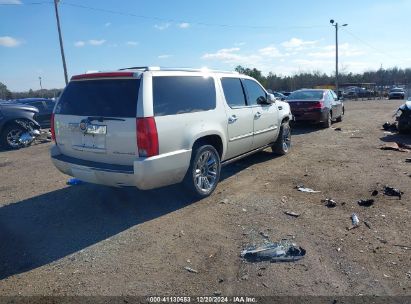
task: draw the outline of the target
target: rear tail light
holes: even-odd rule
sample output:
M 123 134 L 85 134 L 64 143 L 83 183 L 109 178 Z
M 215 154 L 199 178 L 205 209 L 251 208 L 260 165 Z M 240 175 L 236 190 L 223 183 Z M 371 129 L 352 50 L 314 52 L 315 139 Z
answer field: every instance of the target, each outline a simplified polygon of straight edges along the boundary
M 56 141 L 55 132 L 55 115 L 53 112 L 51 115 L 51 137 L 53 141 Z
M 136 123 L 136 131 L 137 141 L 138 153 L 140 157 L 149 157 L 154 156 L 159 154 L 159 148 L 158 135 L 155 121 L 154 117 L 146 117 L 142 118 L 137 118 Z
M 324 108 L 324 104 L 323 101 L 317 101 L 319 102 L 315 102 L 311 108 L 314 109 L 320 109 Z

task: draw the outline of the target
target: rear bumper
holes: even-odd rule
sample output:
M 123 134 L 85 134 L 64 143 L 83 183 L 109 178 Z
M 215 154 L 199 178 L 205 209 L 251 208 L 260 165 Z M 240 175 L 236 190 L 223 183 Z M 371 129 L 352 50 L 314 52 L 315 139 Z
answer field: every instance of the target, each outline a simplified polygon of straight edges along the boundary
M 117 187 L 133 186 L 143 190 L 153 189 L 181 182 L 183 179 L 189 167 L 191 156 L 191 150 L 181 150 L 163 154 L 154 157 L 146 158 L 138 158 L 134 161 L 132 166 L 114 165 L 83 160 L 66 156 L 60 153 L 59 147 L 55 145 L 50 149 L 51 159 L 56 168 L 65 174 L 72 176 L 89 183 L 100 184 Z
M 328 112 L 326 111 L 319 110 L 317 111 L 292 111 L 292 113 L 296 122 L 300 121 L 319 122 L 323 122 L 327 120 L 327 116 Z

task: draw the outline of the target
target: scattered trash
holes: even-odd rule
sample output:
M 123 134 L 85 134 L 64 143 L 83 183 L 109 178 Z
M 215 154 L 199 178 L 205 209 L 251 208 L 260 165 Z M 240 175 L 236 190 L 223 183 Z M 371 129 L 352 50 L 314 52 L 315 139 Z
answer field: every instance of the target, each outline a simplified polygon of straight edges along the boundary
M 287 201 L 287 197 L 285 196 L 284 195 L 281 199 L 282 204 L 283 203 L 286 203 Z
M 254 246 L 247 248 L 241 252 L 240 256 L 251 262 L 263 261 L 280 262 L 286 262 L 295 261 L 299 260 L 305 256 L 306 250 L 287 240 L 281 240 L 283 241 L 272 243 L 266 244 L 259 246 Z
M 341 248 L 339 246 L 337 249 L 337 252 L 340 252 L 341 250 Z
M 407 162 L 411 163 L 411 158 L 407 158 L 406 157 L 405 162 Z
M 369 207 L 373 205 L 374 203 L 374 199 L 362 199 L 358 201 L 357 200 L 358 205 L 365 207 Z
M 403 192 L 398 189 L 392 188 L 394 187 L 385 186 L 384 189 L 384 195 L 391 196 L 395 196 L 399 197 L 399 199 L 400 201 L 403 193 L 404 195 L 404 192 Z
M 242 280 L 248 280 L 249 276 L 246 274 L 242 276 L 241 279 Z
M 370 229 L 372 229 L 370 224 L 366 221 L 364 221 L 365 226 Z
M 222 292 L 220 291 L 216 291 L 212 294 L 215 296 L 221 296 Z
M 365 137 L 359 136 L 350 136 L 350 138 L 355 139 L 362 139 Z
M 337 206 L 337 203 L 332 199 L 327 198 L 324 200 L 322 201 L 325 202 L 325 206 L 329 208 L 333 208 Z
M 80 185 L 84 183 L 84 182 L 79 179 L 75 178 L 69 178 L 67 182 L 65 183 L 68 185 Z
M 243 213 L 244 212 L 246 212 L 248 211 L 244 208 L 242 208 Z
M 379 192 L 378 190 L 373 190 L 371 194 L 373 196 L 377 196 Z
M 411 146 L 398 142 L 389 142 L 391 143 L 387 143 L 381 146 L 380 147 L 381 150 L 392 150 L 402 152 L 408 152 L 411 150 Z
M 221 199 L 219 203 L 222 204 L 227 204 L 228 203 L 228 199 L 222 199 L 222 201 Z
M 259 234 L 264 238 L 267 239 L 270 237 L 264 232 L 262 230 Z
M 269 286 L 264 282 L 262 282 L 262 285 L 267 288 L 269 288 Z
M 359 219 L 357 214 L 355 213 L 354 212 L 351 216 L 353 226 L 358 226 L 359 224 Z
M 307 188 L 303 186 L 305 185 L 303 185 L 296 186 L 296 189 L 298 189 L 298 191 L 310 193 L 318 193 L 322 191 L 317 191 L 310 188 Z
M 338 127 L 333 130 L 337 131 L 342 131 L 341 127 Z
M 285 214 L 293 217 L 299 217 L 300 215 L 300 214 L 290 211 L 284 211 Z
M 384 130 L 389 131 L 397 131 L 397 127 L 396 123 L 385 122 L 382 126 Z
M 184 269 L 191 273 L 198 273 L 198 271 L 194 269 L 187 266 L 185 266 Z

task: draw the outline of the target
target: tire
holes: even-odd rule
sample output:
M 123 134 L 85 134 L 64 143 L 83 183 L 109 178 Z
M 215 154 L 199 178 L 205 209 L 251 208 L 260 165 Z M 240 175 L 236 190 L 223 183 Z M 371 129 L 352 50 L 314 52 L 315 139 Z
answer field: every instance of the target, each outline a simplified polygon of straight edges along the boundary
M 342 113 L 337 119 L 336 117 L 336 122 L 342 122 L 344 114 L 345 114 L 345 110 L 343 108 Z
M 215 189 L 219 181 L 221 166 L 220 157 L 217 151 L 213 146 L 206 144 L 193 149 L 192 155 L 189 168 L 184 179 L 184 185 L 191 193 L 196 198 L 203 198 L 209 196 Z
M 327 120 L 320 125 L 324 128 L 330 128 L 332 124 L 332 115 L 330 111 L 327 116 Z
M 277 139 L 275 143 L 273 144 L 272 149 L 273 153 L 280 155 L 285 155 L 289 153 L 291 146 L 291 129 L 289 123 L 290 122 L 286 122 L 281 125 L 280 131 Z
M 2 131 L 0 135 L 0 146 L 6 149 L 18 149 L 22 147 L 22 145 L 18 140 L 19 136 L 25 131 L 22 127 L 18 125 L 13 123 L 14 124 L 7 125 Z

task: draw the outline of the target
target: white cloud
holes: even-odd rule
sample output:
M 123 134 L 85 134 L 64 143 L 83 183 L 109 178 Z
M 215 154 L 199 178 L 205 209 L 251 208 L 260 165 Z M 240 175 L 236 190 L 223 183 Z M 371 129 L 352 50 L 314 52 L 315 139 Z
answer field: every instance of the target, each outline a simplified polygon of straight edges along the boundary
M 184 22 L 182 23 L 181 23 L 177 26 L 179 26 L 179 28 L 185 29 L 190 27 L 190 24 L 185 22 Z
M 137 46 L 138 44 L 138 42 L 136 41 L 128 41 L 127 40 L 126 45 L 131 46 Z
M 170 27 L 171 25 L 171 23 L 165 23 L 161 24 L 155 24 L 154 27 L 159 30 L 164 30 Z
M 245 55 L 239 53 L 240 49 L 241 48 L 236 47 L 232 48 L 225 48 L 221 49 L 214 53 L 206 53 L 200 58 L 207 60 L 214 60 L 236 65 L 241 64 L 239 65 L 254 66 L 259 66 L 261 62 L 261 55 Z
M 259 49 L 258 52 L 263 56 L 273 58 L 279 57 L 283 57 L 284 55 L 280 53 L 280 52 L 274 45 L 270 45 L 264 48 Z
M 19 0 L 0 0 L 0 4 L 6 4 L 19 5 L 23 3 Z
M 105 27 L 110 27 L 111 26 L 111 22 L 107 22 L 106 24 L 105 22 Z
M 159 59 L 164 59 L 169 58 L 172 56 L 168 54 L 163 54 L 158 56 Z
M 0 38 L 0 46 L 9 47 L 16 47 L 23 43 L 19 40 L 15 38 L 8 36 L 3 36 L 1 37 Z
M 107 41 L 103 39 L 99 40 L 96 40 L 92 39 L 88 41 L 88 44 L 94 46 L 98 46 L 102 45 Z
M 236 47 L 242 46 L 246 44 L 245 42 L 238 42 L 233 44 L 235 45 L 233 46 L 238 46 Z
M 347 43 L 344 43 L 339 45 L 339 57 L 353 57 L 363 55 L 365 54 L 365 52 L 355 47 L 354 47 Z M 328 45 L 319 49 L 319 51 L 313 52 L 308 53 L 307 55 L 314 58 L 330 58 L 335 57 L 335 45 Z
M 75 47 L 81 47 L 85 46 L 85 42 L 83 41 L 76 41 L 74 44 Z
M 284 48 L 291 49 L 301 50 L 314 45 L 318 43 L 318 41 L 305 41 L 301 39 L 297 38 L 291 38 L 290 40 L 282 42 L 281 44 Z

